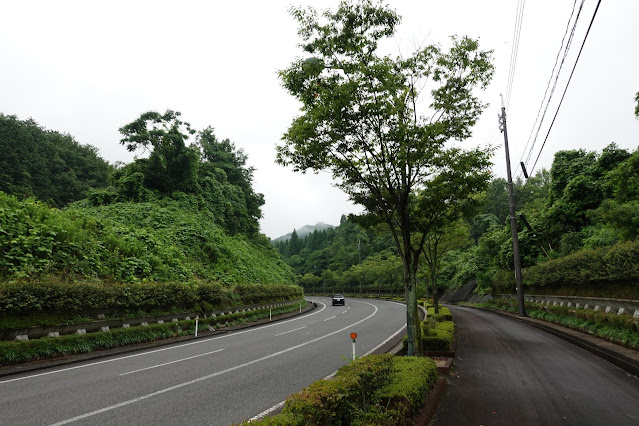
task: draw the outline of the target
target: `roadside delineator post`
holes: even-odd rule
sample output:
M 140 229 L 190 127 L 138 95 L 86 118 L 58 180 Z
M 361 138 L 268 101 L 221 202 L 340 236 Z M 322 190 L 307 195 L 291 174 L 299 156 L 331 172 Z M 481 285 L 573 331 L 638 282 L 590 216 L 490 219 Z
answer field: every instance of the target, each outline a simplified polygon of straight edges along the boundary
M 196 316 L 195 321 L 195 337 L 197 337 L 198 333 L 198 326 L 199 320 L 199 316 L 200 315 Z
M 349 335 L 352 339 L 353 358 L 354 361 L 356 358 L 356 343 L 357 333 L 353 332 Z

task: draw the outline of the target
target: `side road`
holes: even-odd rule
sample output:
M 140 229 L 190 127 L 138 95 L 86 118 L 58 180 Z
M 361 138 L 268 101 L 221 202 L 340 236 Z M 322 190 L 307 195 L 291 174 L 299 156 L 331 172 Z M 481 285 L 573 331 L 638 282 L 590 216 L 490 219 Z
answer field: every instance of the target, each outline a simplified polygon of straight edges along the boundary
M 455 364 L 435 415 L 433 425 L 492 424 L 504 425 L 517 424 L 635 424 L 639 418 L 639 407 L 636 403 L 636 397 L 639 393 L 639 379 L 595 355 L 537 327 L 530 322 L 469 307 L 451 306 L 458 337 Z
M 302 308 L 301 313 L 296 311 L 272 317 L 271 321 L 268 319 L 263 319 L 253 322 L 211 331 L 204 328 L 198 332 L 198 337 L 190 336 L 183 336 L 150 342 L 135 344 L 119 347 L 95 351 L 63 357 L 29 362 L 25 363 L 4 366 L 0 366 L 0 377 L 8 376 L 21 373 L 34 371 L 47 368 L 61 366 L 84 361 L 93 360 L 114 355 L 117 355 L 179 343 L 244 329 L 282 320 L 306 313 L 316 308 L 316 305 L 312 303 L 307 303 L 306 307 Z
M 522 318 L 513 313 L 502 311 L 478 308 L 484 310 L 520 321 L 545 331 L 571 343 L 596 355 L 624 370 L 636 376 L 639 376 L 639 351 L 593 336 L 589 334 L 556 324 L 538 319 L 527 317 Z

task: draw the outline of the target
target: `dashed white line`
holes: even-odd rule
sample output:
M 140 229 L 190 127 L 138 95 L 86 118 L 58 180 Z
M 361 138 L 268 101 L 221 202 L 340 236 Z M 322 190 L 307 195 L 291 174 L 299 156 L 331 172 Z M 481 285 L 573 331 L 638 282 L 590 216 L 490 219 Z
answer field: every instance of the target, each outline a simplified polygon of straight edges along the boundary
M 332 317 L 327 318 L 323 320 L 324 322 L 332 319 L 336 318 L 336 316 L 332 316 Z
M 225 349 L 220 349 L 193 356 L 172 361 L 147 367 L 140 369 L 120 374 L 120 376 L 123 376 L 140 372 L 160 367 L 192 359 L 204 356 L 223 351 Z
M 246 330 L 234 332 L 220 336 L 216 336 L 195 341 L 148 351 L 120 357 L 107 359 L 107 360 L 93 362 L 76 366 L 63 368 L 55 370 L 6 380 L 0 381 L 0 385 L 13 382 L 55 374 L 64 372 L 93 366 L 151 354 L 166 351 L 178 349 L 182 348 L 186 346 L 195 345 L 205 343 L 216 339 L 220 339 L 241 334 L 255 331 L 270 327 L 278 326 L 290 322 L 318 314 L 327 308 L 325 304 L 318 302 L 319 304 L 323 305 L 321 309 L 312 313 L 296 317 L 290 320 L 280 321 L 276 323 L 251 328 Z
M 296 331 L 306 328 L 308 326 L 305 326 L 291 330 L 285 332 L 279 333 L 275 335 L 276 337 L 279 336 Z
M 297 349 L 324 339 L 349 329 L 373 317 L 378 311 L 378 307 L 366 302 L 362 302 L 370 305 L 374 307 L 374 312 L 368 316 L 354 323 L 340 329 L 314 339 L 265 356 L 242 364 L 185 382 L 163 389 L 106 407 L 71 418 L 53 424 L 50 426 L 59 426 L 71 423 L 122 407 L 130 405 L 144 400 L 153 397 L 191 385 L 229 372 L 255 364 Z

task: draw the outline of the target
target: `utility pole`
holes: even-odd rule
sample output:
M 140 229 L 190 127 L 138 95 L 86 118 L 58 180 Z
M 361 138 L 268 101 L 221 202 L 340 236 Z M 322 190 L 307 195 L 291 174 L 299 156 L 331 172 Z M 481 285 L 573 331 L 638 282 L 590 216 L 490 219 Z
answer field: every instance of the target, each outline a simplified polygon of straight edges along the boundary
M 518 314 L 521 317 L 526 317 L 523 287 L 521 273 L 521 263 L 519 245 L 517 226 L 517 220 L 515 210 L 515 204 L 509 150 L 506 120 L 506 113 L 502 96 L 501 103 L 501 114 L 499 117 L 499 129 L 504 135 L 504 143 L 506 155 L 507 175 L 509 202 L 509 206 L 510 218 L 513 246 L 514 266 L 517 292 Z
M 360 239 L 358 236 L 358 265 L 361 265 L 361 248 Z M 360 291 L 359 292 L 361 297 L 362 290 L 362 287 L 361 276 L 359 280 L 360 287 Z

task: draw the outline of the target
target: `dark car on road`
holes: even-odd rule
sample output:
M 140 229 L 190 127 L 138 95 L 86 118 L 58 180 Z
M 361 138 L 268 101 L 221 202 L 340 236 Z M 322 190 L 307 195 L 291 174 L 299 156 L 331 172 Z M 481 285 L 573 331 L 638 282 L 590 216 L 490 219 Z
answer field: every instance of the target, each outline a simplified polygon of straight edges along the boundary
M 345 299 L 343 295 L 340 294 L 336 294 L 332 296 L 332 304 L 333 306 L 338 305 L 345 305 Z

